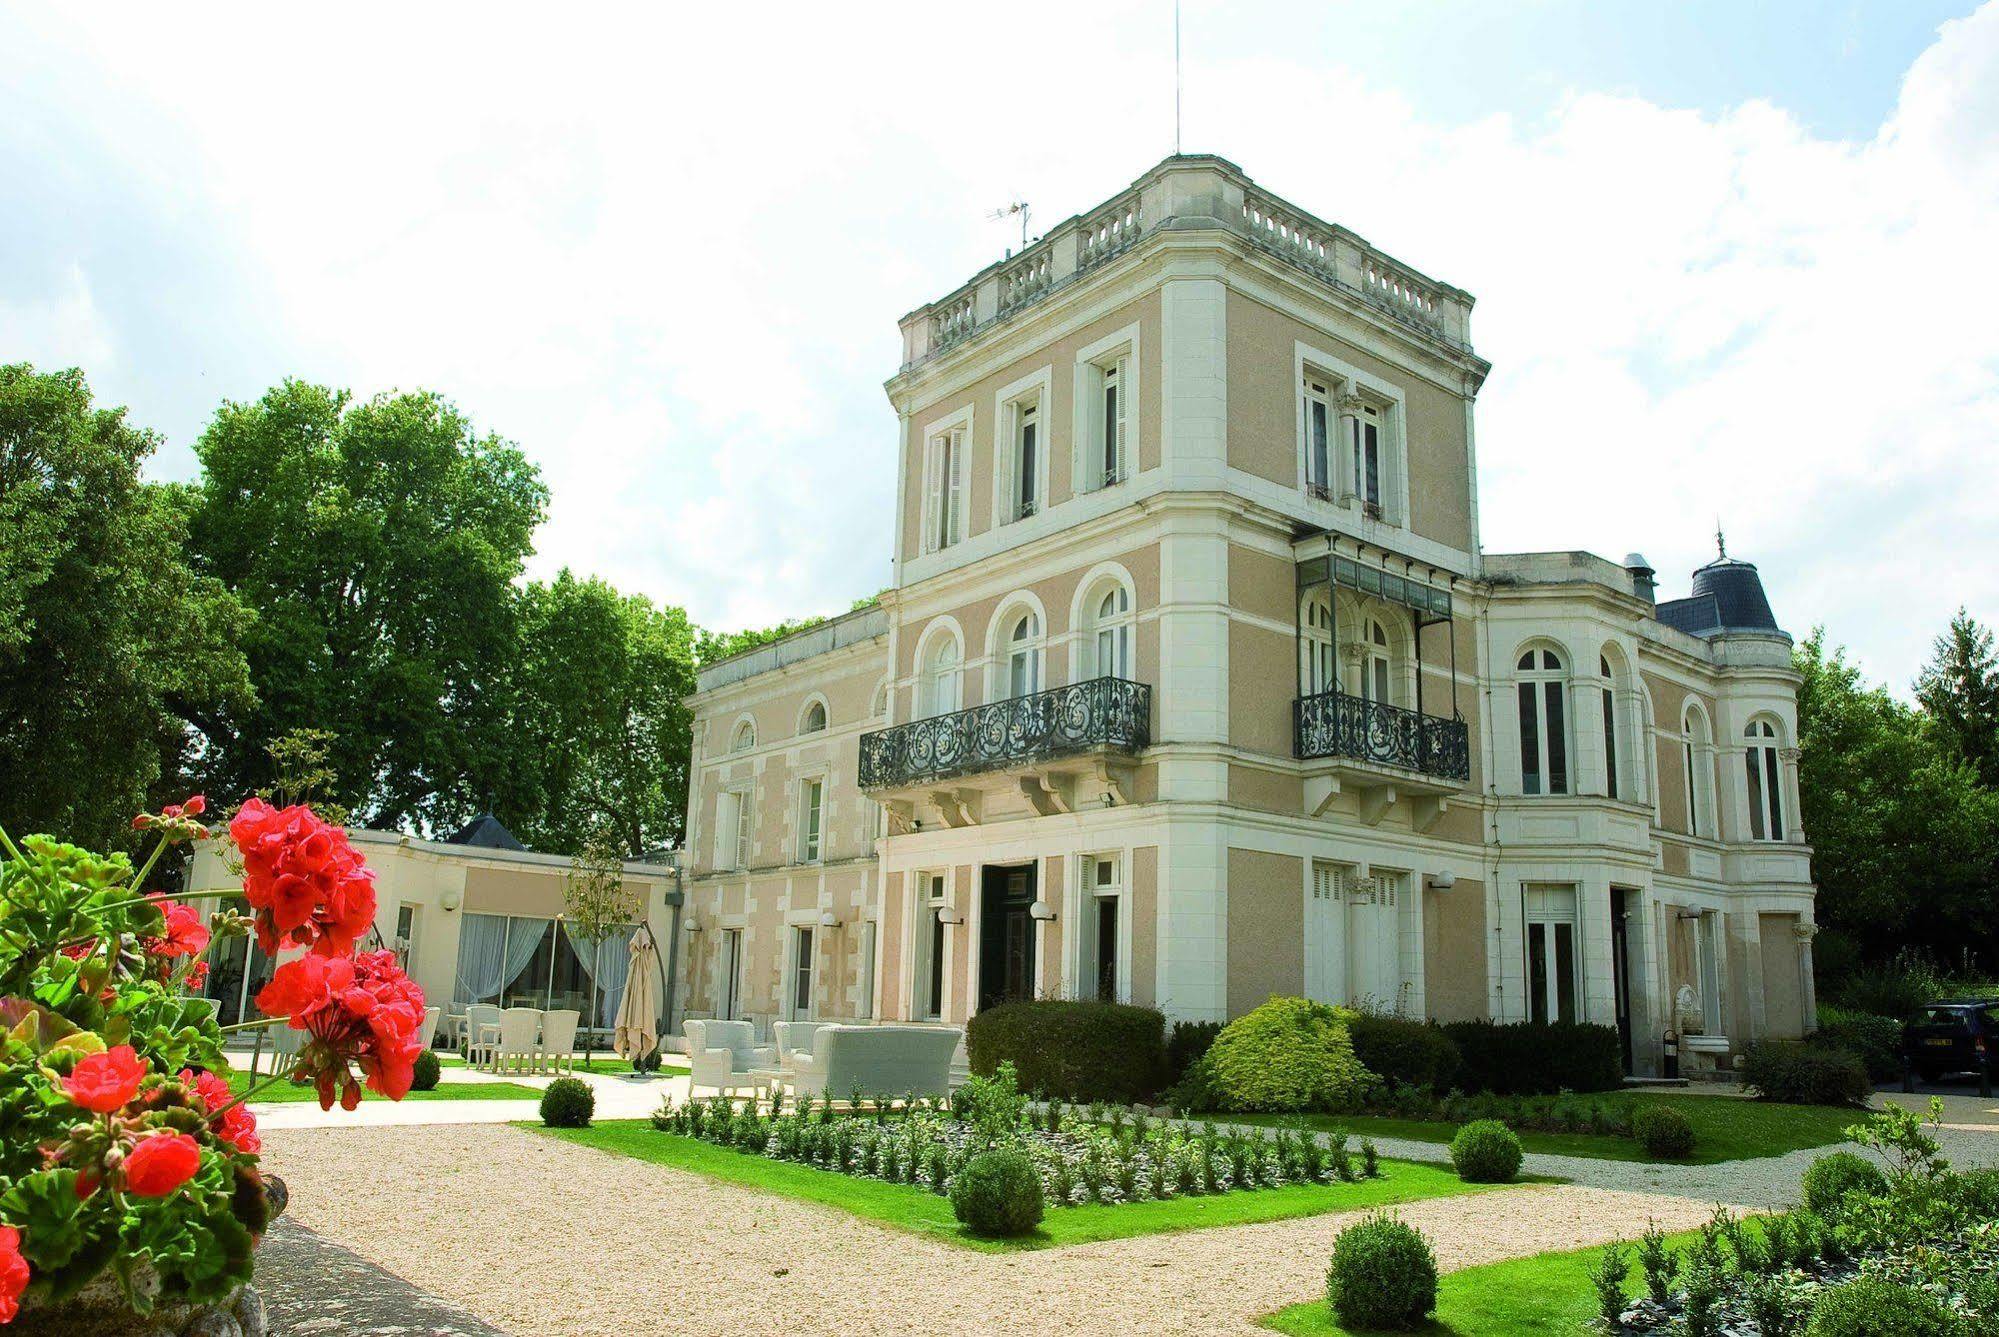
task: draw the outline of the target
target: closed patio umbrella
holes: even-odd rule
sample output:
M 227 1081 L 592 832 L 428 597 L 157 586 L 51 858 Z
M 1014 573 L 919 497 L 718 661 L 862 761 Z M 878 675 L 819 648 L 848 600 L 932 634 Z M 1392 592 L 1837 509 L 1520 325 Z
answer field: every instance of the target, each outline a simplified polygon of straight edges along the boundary
M 657 1017 L 659 997 L 655 946 L 649 928 L 641 924 L 629 943 L 630 965 L 614 1031 L 614 1048 L 620 1057 L 636 1062 L 657 1050 L 660 1042 Z

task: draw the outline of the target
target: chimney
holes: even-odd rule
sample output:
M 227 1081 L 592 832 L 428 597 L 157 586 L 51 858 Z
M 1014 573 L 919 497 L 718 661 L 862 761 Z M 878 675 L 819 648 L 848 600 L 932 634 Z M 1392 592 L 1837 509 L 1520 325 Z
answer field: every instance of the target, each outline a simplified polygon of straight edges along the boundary
M 1625 558 L 1622 564 L 1631 577 L 1633 592 L 1648 603 L 1656 603 L 1655 570 L 1641 553 L 1631 552 Z

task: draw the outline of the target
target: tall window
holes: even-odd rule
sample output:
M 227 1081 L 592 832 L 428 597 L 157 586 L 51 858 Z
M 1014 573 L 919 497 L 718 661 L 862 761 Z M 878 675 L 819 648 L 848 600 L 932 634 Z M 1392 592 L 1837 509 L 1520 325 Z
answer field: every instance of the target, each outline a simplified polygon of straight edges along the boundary
M 823 811 L 824 783 L 819 779 L 807 779 L 800 784 L 799 857 L 801 862 L 814 862 L 821 858 L 821 834 Z
M 827 726 L 827 716 L 824 704 L 814 700 L 808 705 L 802 719 L 799 733 L 804 734 L 823 732 Z
M 1619 797 L 1619 755 L 1617 743 L 1615 692 L 1616 687 L 1607 656 L 1600 656 L 1603 742 L 1606 771 L 1607 796 L 1614 800 Z
M 1559 656 L 1550 649 L 1524 651 L 1519 659 L 1517 688 L 1523 793 L 1530 795 L 1569 793 L 1566 741 L 1564 666 Z
M 740 1006 L 740 985 L 743 963 L 743 929 L 729 929 L 722 932 L 720 948 L 720 997 L 718 1001 L 718 1015 L 725 1020 L 738 1019 Z
M 1014 514 L 1016 518 L 1025 518 L 1035 514 L 1038 494 L 1039 454 L 1039 416 L 1037 403 L 1027 402 L 1015 406 L 1014 453 Z
M 963 428 L 959 427 L 937 434 L 929 443 L 927 541 L 930 551 L 945 548 L 958 542 L 961 536 L 961 516 L 969 433 Z
M 1329 500 L 1332 495 L 1331 466 L 1331 443 L 1335 418 L 1329 387 L 1322 378 L 1307 373 L 1304 379 L 1303 396 L 1307 491 L 1314 496 Z
M 927 650 L 919 687 L 919 716 L 932 717 L 953 712 L 959 708 L 959 648 L 954 635 L 939 635 L 933 639 Z
M 750 720 L 744 720 L 737 725 L 732 735 L 729 749 L 732 754 L 746 752 L 754 748 L 756 741 L 755 726 Z
M 1745 751 L 1746 782 L 1750 809 L 1750 826 L 1752 839 L 1778 841 L 1786 839 L 1784 822 L 1779 751 L 1776 729 L 1768 719 L 1751 722 L 1744 733 L 1749 743 Z
M 741 786 L 720 791 L 717 798 L 715 865 L 718 869 L 743 869 L 748 867 L 753 831 L 749 786 Z
M 1529 1019 L 1535 1022 L 1578 1021 L 1577 1004 L 1579 991 L 1576 913 L 1577 896 L 1574 887 L 1531 885 L 1526 888 L 1527 978 Z
M 791 1014 L 794 1018 L 808 1018 L 812 1015 L 814 996 L 814 929 L 805 925 L 793 928 L 794 950 L 792 979 Z
M 1131 674 L 1131 623 L 1129 595 L 1122 585 L 1112 585 L 1096 603 L 1095 615 L 1093 676 L 1129 678 Z
M 1711 740 L 1706 718 L 1699 710 L 1689 708 L 1683 720 L 1683 753 L 1686 778 L 1687 830 L 1690 835 L 1705 836 L 1711 833 L 1712 798 L 1710 793 L 1712 777 L 1708 756 Z
M 1023 614 L 1015 623 L 1009 637 L 1008 666 L 1008 694 L 1015 698 L 1029 695 L 1040 690 L 1039 675 L 1039 651 L 1038 640 L 1040 632 L 1038 617 L 1032 611 Z
M 1308 693 L 1314 695 L 1333 691 L 1337 685 L 1335 671 L 1337 661 L 1333 641 L 1333 615 L 1329 599 L 1323 596 L 1312 596 L 1307 602 L 1304 616 L 1306 671 Z
M 1382 448 L 1382 413 L 1375 406 L 1363 404 L 1354 418 L 1353 456 L 1355 489 L 1365 511 L 1378 516 L 1381 508 Z
M 1098 474 L 1098 486 L 1109 486 L 1121 481 L 1126 475 L 1129 357 L 1119 356 L 1096 365 L 1092 398 L 1088 419 L 1092 458 L 1088 464 Z
M 941 1017 L 944 978 L 945 926 L 937 914 L 945 903 L 946 875 L 941 872 L 917 873 L 917 888 L 914 900 L 916 969 L 914 976 L 915 1007 L 918 1018 L 934 1019 Z
M 1122 890 L 1119 861 L 1115 855 L 1093 855 L 1083 859 L 1086 888 L 1090 894 L 1084 906 L 1089 936 L 1085 949 L 1086 987 L 1090 996 L 1105 1002 L 1117 1001 L 1119 994 L 1119 945 Z
M 1361 694 L 1366 699 L 1385 704 L 1391 701 L 1392 668 L 1387 634 L 1379 621 L 1369 620 L 1367 627 L 1367 639 L 1363 649 Z

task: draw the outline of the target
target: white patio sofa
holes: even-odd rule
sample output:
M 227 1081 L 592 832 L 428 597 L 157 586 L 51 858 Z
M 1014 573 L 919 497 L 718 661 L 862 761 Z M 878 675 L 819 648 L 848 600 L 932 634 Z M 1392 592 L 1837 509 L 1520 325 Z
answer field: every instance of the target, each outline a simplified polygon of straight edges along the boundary
M 691 1068 L 690 1090 L 710 1089 L 725 1094 L 756 1089 L 749 1076 L 750 1070 L 776 1068 L 778 1051 L 773 1046 L 755 1046 L 753 1024 L 747 1021 L 690 1020 L 684 1023 Z
M 794 1061 L 793 1095 L 827 1096 L 843 1100 L 858 1088 L 864 1097 L 948 1096 L 952 1059 L 963 1038 L 960 1029 L 928 1026 L 826 1024 L 815 1031 L 811 1053 L 799 1052 Z
M 812 1052 L 814 1035 L 830 1023 L 805 1021 L 777 1021 L 772 1023 L 771 1030 L 780 1063 L 787 1064 L 793 1063 L 799 1054 Z

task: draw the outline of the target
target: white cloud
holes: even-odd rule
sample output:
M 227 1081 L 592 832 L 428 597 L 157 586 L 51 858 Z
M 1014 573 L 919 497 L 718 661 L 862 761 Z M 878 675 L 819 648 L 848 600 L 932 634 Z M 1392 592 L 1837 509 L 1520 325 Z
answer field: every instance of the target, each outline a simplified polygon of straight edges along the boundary
M 1167 150 L 1170 34 L 1152 4 L 1025 7 L 1016 28 L 1064 34 L 1010 56 L 992 48 L 990 16 L 962 6 L 780 7 L 692 15 L 670 7 L 593 7 L 558 27 L 546 9 L 348 8 L 336 24 L 305 11 L 11 10 L 0 16 L 0 45 L 40 56 L 0 82 L 0 155 L 33 168 L 34 261 L 0 255 L 0 331 L 8 355 L 87 366 L 99 390 L 178 439 L 162 467 L 186 471 L 185 443 L 221 396 L 248 397 L 287 373 L 357 388 L 431 385 L 531 452 L 555 491 L 537 570 L 569 565 L 689 606 L 697 620 L 724 627 L 837 608 L 886 581 L 896 426 L 879 389 L 898 357 L 893 320 L 990 261 L 1009 238 L 984 212 L 1024 192 L 1041 227 L 1110 194 Z M 1220 150 L 1276 190 L 1479 296 L 1474 337 L 1496 368 L 1478 409 L 1487 546 L 1647 551 L 1672 591 L 1703 556 L 1717 514 L 1735 551 L 1762 563 L 1780 614 L 1798 630 L 1821 619 L 1899 686 L 1958 601 L 1999 619 L 1992 537 L 1999 380 L 1989 328 L 1999 288 L 1999 8 L 1947 26 L 1908 73 L 1895 114 L 1868 143 L 1826 141 L 1764 102 L 1707 115 L 1574 88 L 1543 115 L 1440 125 L 1330 52 L 1267 42 L 1265 57 L 1197 64 L 1189 89 L 1189 148 Z M 1249 6 L 1233 17 L 1281 34 L 1283 18 Z

